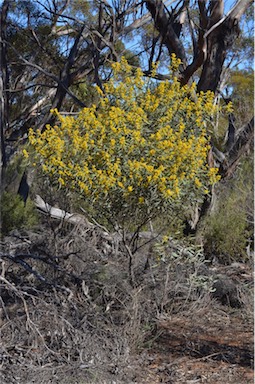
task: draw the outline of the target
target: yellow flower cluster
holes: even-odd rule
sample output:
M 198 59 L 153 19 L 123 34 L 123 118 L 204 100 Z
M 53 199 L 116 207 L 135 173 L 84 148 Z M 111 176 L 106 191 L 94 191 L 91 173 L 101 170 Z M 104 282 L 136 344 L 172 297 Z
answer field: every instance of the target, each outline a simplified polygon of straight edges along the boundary
M 97 90 L 101 96 L 99 105 L 83 109 L 77 117 L 63 116 L 55 110 L 59 123 L 52 127 L 48 126 L 44 132 L 29 130 L 29 141 L 34 149 L 36 161 L 43 166 L 43 170 L 53 177 L 57 177 L 59 184 L 69 189 L 77 191 L 92 202 L 111 210 L 113 214 L 129 204 L 136 209 L 145 205 L 149 207 L 155 205 L 160 206 L 173 205 L 176 199 L 191 198 L 208 192 L 208 185 L 217 181 L 217 169 L 207 167 L 207 158 L 209 143 L 206 130 L 215 112 L 214 97 L 211 92 L 197 94 L 195 85 L 182 87 L 174 75 L 171 81 L 163 81 L 157 85 L 152 79 L 144 79 L 141 70 L 134 71 L 124 58 L 120 63 L 113 63 L 114 76 L 104 87 L 104 92 Z M 173 56 L 173 73 L 180 63 L 179 59 Z

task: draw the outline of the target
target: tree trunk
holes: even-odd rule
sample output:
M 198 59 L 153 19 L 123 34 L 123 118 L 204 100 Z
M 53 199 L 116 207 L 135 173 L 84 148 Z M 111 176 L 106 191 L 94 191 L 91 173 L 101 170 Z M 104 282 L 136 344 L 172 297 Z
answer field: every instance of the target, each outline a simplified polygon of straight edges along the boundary
M 189 2 L 183 1 L 178 10 L 174 9 L 171 12 L 167 10 L 163 0 L 147 0 L 145 3 L 154 21 L 154 24 L 161 36 L 163 43 L 167 47 L 169 54 L 174 53 L 182 60 L 182 64 L 180 68 L 181 75 L 180 80 L 183 85 L 187 84 L 195 72 L 202 67 L 202 73 L 198 85 L 198 91 L 204 91 L 211 90 L 215 92 L 220 84 L 223 67 L 227 52 L 234 42 L 239 33 L 239 22 L 241 17 L 252 2 L 251 0 L 239 0 L 226 16 L 224 16 L 224 0 L 215 0 L 210 2 L 209 7 L 205 7 L 205 1 L 200 0 L 198 3 L 199 9 L 199 25 L 197 29 L 197 39 L 193 33 L 194 42 L 193 40 L 194 49 L 192 62 L 188 65 L 184 46 L 180 38 L 180 30 L 177 32 L 175 27 L 177 15 L 189 7 Z M 181 29 L 182 24 L 178 25 Z
M 233 45 L 234 40 L 238 37 L 239 31 L 239 27 L 237 23 L 230 19 L 228 19 L 210 34 L 207 38 L 206 59 L 203 65 L 200 79 L 198 83 L 198 91 L 205 91 L 210 90 L 216 92 L 221 80 L 221 76 L 224 63 L 228 49 Z
M 0 35 L 1 39 L 0 44 L 0 135 L 1 145 L 0 149 L 1 153 L 0 167 L 1 181 L 1 185 L 3 184 L 3 180 L 4 172 L 7 162 L 6 155 L 5 140 L 4 136 L 8 126 L 8 74 L 7 61 L 6 54 L 7 56 L 6 41 L 6 22 L 9 6 L 10 1 L 4 1 L 1 9 L 0 22 Z
M 159 32 L 162 38 L 163 44 L 165 44 L 168 50 L 169 54 L 176 53 L 177 57 L 181 59 L 183 64 L 183 69 L 186 65 L 186 55 L 184 47 L 181 41 L 178 36 L 180 33 L 179 29 L 177 34 L 174 27 L 175 23 L 170 18 L 168 14 L 166 13 L 164 4 L 162 0 L 148 0 L 145 2 L 147 8 L 151 14 L 155 24 L 155 26 Z
M 68 93 L 68 89 L 71 83 L 71 74 L 70 72 L 73 66 L 78 49 L 78 45 L 82 36 L 85 26 L 83 26 L 80 31 L 74 42 L 69 54 L 68 58 L 60 75 L 60 82 L 57 88 L 52 104 L 52 109 L 60 110 L 67 93 Z M 40 130 L 44 129 L 45 125 L 48 124 L 52 125 L 55 119 L 52 113 L 50 111 L 45 117 L 41 123 L 39 127 Z M 80 105 L 83 107 L 85 105 Z

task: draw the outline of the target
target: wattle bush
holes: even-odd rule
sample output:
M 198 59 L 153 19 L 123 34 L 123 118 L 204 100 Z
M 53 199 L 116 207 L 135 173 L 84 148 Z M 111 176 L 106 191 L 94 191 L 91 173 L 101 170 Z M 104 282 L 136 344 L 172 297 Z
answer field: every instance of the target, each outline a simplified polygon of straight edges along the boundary
M 58 123 L 54 126 L 48 126 L 44 132 L 30 130 L 29 141 L 31 145 L 34 165 L 40 165 L 47 174 L 62 187 L 79 193 L 95 211 L 106 218 L 115 226 L 124 227 L 128 221 L 137 226 L 162 213 L 198 200 L 208 193 L 209 186 L 218 180 L 217 169 L 208 167 L 207 157 L 210 147 L 207 132 L 215 111 L 213 92 L 196 94 L 196 85 L 181 87 L 176 75 L 180 61 L 174 56 L 172 57 L 171 80 L 156 83 L 152 78 L 144 78 L 140 69 L 134 70 L 125 59 L 113 64 L 114 75 L 111 80 L 104 85 L 104 93 L 99 88 L 100 104 L 81 110 L 77 117 L 63 116 L 57 111 Z M 26 149 L 23 153 L 28 156 Z

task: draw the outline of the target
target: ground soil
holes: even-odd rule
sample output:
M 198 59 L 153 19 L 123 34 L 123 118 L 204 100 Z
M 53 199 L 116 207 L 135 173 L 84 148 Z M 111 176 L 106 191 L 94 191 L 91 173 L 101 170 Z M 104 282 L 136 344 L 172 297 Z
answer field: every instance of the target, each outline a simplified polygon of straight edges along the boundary
M 157 333 L 157 338 L 153 343 L 147 354 L 147 365 L 145 369 L 147 377 L 142 379 L 141 383 L 153 384 L 162 383 L 203 383 L 246 384 L 254 382 L 253 359 L 253 326 L 251 321 L 247 317 L 243 316 L 240 310 L 230 310 L 223 306 L 215 308 L 215 312 L 209 311 L 201 311 L 200 316 L 197 313 L 194 318 L 190 317 L 174 317 L 160 321 Z
M 8 383 L 23 384 L 41 383 L 54 384 L 90 384 L 94 383 L 105 384 L 157 384 L 161 383 L 168 384 L 191 384 L 195 383 L 218 384 L 248 384 L 254 382 L 253 361 L 253 333 L 252 321 L 242 314 L 240 310 L 233 310 L 223 306 L 215 305 L 215 311 L 207 309 L 192 317 L 181 316 L 177 315 L 170 318 L 162 318 L 159 322 L 154 337 L 150 338 L 138 354 L 134 354 L 128 363 L 123 369 L 126 373 L 120 372 L 113 366 L 104 379 L 90 381 L 84 379 L 80 368 L 74 366 L 50 367 L 38 367 L 32 379 L 24 380 L 25 370 L 17 370 L 17 374 Z

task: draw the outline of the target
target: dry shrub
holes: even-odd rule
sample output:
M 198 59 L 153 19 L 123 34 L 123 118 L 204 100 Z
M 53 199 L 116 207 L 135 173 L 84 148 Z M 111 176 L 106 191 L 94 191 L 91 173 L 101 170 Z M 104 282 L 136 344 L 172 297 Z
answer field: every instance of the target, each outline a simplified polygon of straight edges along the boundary
M 73 383 L 99 383 L 116 381 L 121 383 L 132 382 L 134 373 L 130 364 L 130 358 L 141 348 L 151 343 L 157 334 L 157 320 L 175 313 L 191 315 L 210 305 L 210 291 L 213 280 L 207 272 L 207 268 L 202 256 L 197 250 L 185 248 L 173 241 L 150 243 L 140 249 L 134 257 L 134 270 L 135 286 L 131 287 L 128 276 L 128 261 L 116 234 L 109 234 L 98 228 L 88 229 L 77 227 L 64 236 L 56 236 L 56 232 L 45 229 L 45 234 L 25 233 L 6 238 L 1 256 L 2 264 L 2 272 L 0 280 L 2 297 L 1 302 L 1 318 L 2 364 L 5 369 L 2 378 L 2 383 Z

